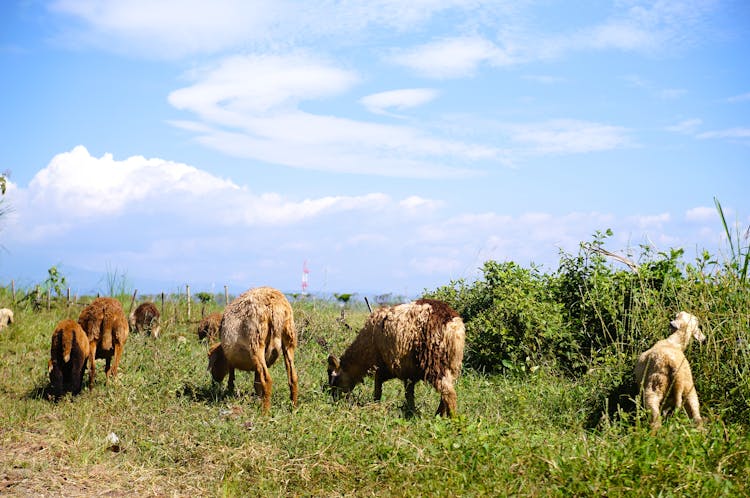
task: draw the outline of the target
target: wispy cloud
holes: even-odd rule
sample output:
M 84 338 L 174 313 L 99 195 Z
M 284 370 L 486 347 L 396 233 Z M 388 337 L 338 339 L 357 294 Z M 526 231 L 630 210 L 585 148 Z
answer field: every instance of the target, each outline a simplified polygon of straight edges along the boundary
M 197 132 L 199 142 L 229 154 L 292 167 L 340 172 L 407 177 L 454 177 L 474 174 L 463 165 L 478 161 L 499 161 L 503 153 L 495 147 L 461 142 L 432 135 L 418 128 L 383 124 L 304 112 L 297 107 L 304 101 L 338 97 L 350 90 L 358 79 L 356 74 L 336 67 L 326 60 L 292 55 L 229 57 L 213 67 L 197 71 L 193 85 L 171 92 L 168 101 L 178 109 L 194 113 L 201 121 L 174 121 L 175 125 Z M 435 94 L 422 88 L 416 91 L 381 94 L 366 101 L 373 105 L 415 105 L 429 101 Z
M 541 154 L 574 154 L 608 150 L 633 146 L 627 129 L 621 127 L 586 121 L 561 119 L 537 123 L 507 126 L 512 141 L 529 148 L 532 153 Z
M 735 103 L 746 102 L 750 101 L 750 92 L 746 93 L 737 95 L 727 98 L 727 102 L 731 103 Z
M 392 63 L 408 67 L 419 73 L 429 77 L 438 78 L 454 78 L 472 76 L 481 64 L 498 67 L 513 64 L 514 60 L 511 54 L 484 38 L 477 36 L 447 38 L 434 41 L 408 49 L 395 50 L 388 58 Z
M 404 89 L 382 92 L 366 96 L 359 100 L 370 112 L 377 114 L 392 115 L 389 111 L 392 109 L 399 111 L 420 106 L 433 100 L 440 94 L 437 90 L 429 88 L 415 88 L 413 89 Z
M 750 139 L 750 128 L 742 127 L 737 127 L 721 130 L 716 130 L 704 132 L 697 135 L 697 138 L 702 139 L 719 139 L 742 140 L 742 141 Z
M 691 118 L 679 122 L 673 125 L 671 125 L 665 128 L 667 131 L 686 134 L 691 134 L 695 133 L 702 123 L 702 120 L 697 118 Z

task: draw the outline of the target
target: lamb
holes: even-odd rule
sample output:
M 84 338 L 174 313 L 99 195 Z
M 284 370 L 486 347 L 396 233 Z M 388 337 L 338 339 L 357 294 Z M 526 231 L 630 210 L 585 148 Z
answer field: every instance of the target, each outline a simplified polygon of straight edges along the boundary
M 670 324 L 673 333 L 666 339 L 658 341 L 651 348 L 640 355 L 635 366 L 635 373 L 637 384 L 641 390 L 643 404 L 651 413 L 650 425 L 653 432 L 661 426 L 661 408 L 669 408 L 682 409 L 684 399 L 687 413 L 699 428 L 702 424 L 699 409 L 699 400 L 694 384 L 690 366 L 683 353 L 693 337 L 701 343 L 706 337 L 700 330 L 698 318 L 681 310 Z
M 144 302 L 137 307 L 130 315 L 129 320 L 130 327 L 137 333 L 143 331 L 149 333 L 155 338 L 158 337 L 160 330 L 160 313 L 156 306 L 150 302 Z
M 423 380 L 431 384 L 440 394 L 441 400 L 437 410 L 438 415 L 454 417 L 457 407 L 457 397 L 454 386 L 461 369 L 465 339 L 465 328 L 461 317 L 444 302 L 431 299 L 421 299 L 414 302 L 378 309 L 372 313 L 354 341 L 346 350 L 340 360 L 334 355 L 328 356 L 328 368 L 329 384 L 336 399 L 340 392 L 348 393 L 370 373 L 374 373 L 374 401 L 380 401 L 382 394 L 382 383 L 396 377 L 404 382 L 407 410 L 414 411 L 414 386 L 417 381 Z
M 114 378 L 117 374 L 118 366 L 129 332 L 129 327 L 121 303 L 115 299 L 106 297 L 97 298 L 82 311 L 79 317 L 78 322 L 87 335 L 89 343 L 89 388 L 93 388 L 96 373 L 95 366 L 95 358 L 105 358 L 105 374 L 108 382 L 110 377 Z
M 58 323 L 52 335 L 49 361 L 48 366 L 50 382 L 53 395 L 58 399 L 66 390 L 76 394 L 80 393 L 89 353 L 89 342 L 85 332 L 75 320 L 65 319 Z
M 217 313 L 212 313 L 204 317 L 199 324 L 198 329 L 198 337 L 200 341 L 206 337 L 210 343 L 218 339 L 222 315 L 221 313 L 215 312 Z
M 254 383 L 255 393 L 261 398 L 263 414 L 269 413 L 272 385 L 272 381 L 268 368 L 273 365 L 281 353 L 284 357 L 292 405 L 297 406 L 298 386 L 298 378 L 294 363 L 294 351 L 297 345 L 297 339 L 291 305 L 281 292 L 269 287 L 260 287 L 244 292 L 226 307 L 221 321 L 219 334 L 221 342 L 210 348 L 208 369 L 211 373 L 213 380 L 220 384 L 229 373 L 228 390 L 234 392 L 235 369 L 255 372 Z
M 9 325 L 14 323 L 14 316 L 12 310 L 3 307 L 0 311 L 0 332 Z

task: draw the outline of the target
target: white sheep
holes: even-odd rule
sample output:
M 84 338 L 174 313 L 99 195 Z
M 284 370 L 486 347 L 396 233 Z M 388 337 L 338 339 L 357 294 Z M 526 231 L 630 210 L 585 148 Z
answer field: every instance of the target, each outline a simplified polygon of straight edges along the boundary
M 693 337 L 701 343 L 706 337 L 700 330 L 698 318 L 681 310 L 670 324 L 673 332 L 667 339 L 661 340 L 639 356 L 635 369 L 636 381 L 642 393 L 642 403 L 651 413 L 650 425 L 654 431 L 661 426 L 661 411 L 668 408 L 681 409 L 684 401 L 687 413 L 699 428 L 702 424 L 699 409 L 699 400 L 694 384 L 690 366 L 683 353 Z
M 465 328 L 461 317 L 444 302 L 430 299 L 421 299 L 414 302 L 378 309 L 372 313 L 354 341 L 346 350 L 340 360 L 332 354 L 328 359 L 329 384 L 335 398 L 339 392 L 348 393 L 369 374 L 374 374 L 374 400 L 379 401 L 382 395 L 382 383 L 396 377 L 404 382 L 407 409 L 414 410 L 414 387 L 416 382 L 423 380 L 431 384 L 440 395 L 441 400 L 436 414 L 452 417 L 456 414 L 457 400 L 454 384 L 460 373 L 463 357 L 465 338 Z
M 210 349 L 208 369 L 216 382 L 220 383 L 229 374 L 228 389 L 231 393 L 234 389 L 235 369 L 255 372 L 254 387 L 256 393 L 261 399 L 263 413 L 268 413 L 270 406 L 272 380 L 268 368 L 273 365 L 280 355 L 283 355 L 288 378 L 291 402 L 296 407 L 298 392 L 298 378 L 294 363 L 294 352 L 297 345 L 297 340 L 291 305 L 281 292 L 269 287 L 261 287 L 247 291 L 238 297 L 225 308 L 220 326 L 220 342 Z
M 7 327 L 10 324 L 14 324 L 14 316 L 12 310 L 3 307 L 0 311 L 0 331 Z

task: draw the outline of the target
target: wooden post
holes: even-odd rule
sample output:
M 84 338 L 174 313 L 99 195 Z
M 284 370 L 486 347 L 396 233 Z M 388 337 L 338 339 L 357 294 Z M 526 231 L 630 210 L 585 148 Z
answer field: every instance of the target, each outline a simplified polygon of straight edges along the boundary
M 14 306 L 16 302 L 16 296 L 15 283 L 13 279 L 11 282 L 12 294 L 12 298 Z
M 70 294 L 71 294 L 70 287 L 68 287 L 67 290 L 67 306 L 69 307 L 71 303 Z
M 225 305 L 228 305 L 229 303 L 228 285 L 224 285 L 225 301 Z
M 51 290 L 52 289 L 48 288 L 47 293 L 47 309 L 49 312 L 51 305 Z
M 129 312 L 128 313 L 130 314 L 132 312 L 138 290 L 136 289 L 135 289 L 132 296 L 130 304 Z
M 165 318 L 163 319 L 166 319 L 166 317 L 164 313 L 165 311 L 165 296 L 164 292 L 161 292 L 161 316 Z
M 190 286 L 186 284 L 187 309 L 187 319 L 188 323 L 190 321 L 191 309 L 191 305 Z

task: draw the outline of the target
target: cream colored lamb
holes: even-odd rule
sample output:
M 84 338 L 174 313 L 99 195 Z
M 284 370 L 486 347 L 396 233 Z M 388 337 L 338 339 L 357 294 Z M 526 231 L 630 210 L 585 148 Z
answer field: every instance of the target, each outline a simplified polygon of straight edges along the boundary
M 12 310 L 3 307 L 0 311 L 0 330 L 2 330 L 10 324 L 14 324 L 14 316 Z
M 700 331 L 698 318 L 681 310 L 670 323 L 673 333 L 667 339 L 661 340 L 639 356 L 635 369 L 636 381 L 642 393 L 643 406 L 650 411 L 652 431 L 661 427 L 661 413 L 663 409 L 673 408 L 679 411 L 685 402 L 686 411 L 699 428 L 702 424 L 699 409 L 699 400 L 694 384 L 690 366 L 683 353 L 693 338 L 702 343 L 706 336 Z

